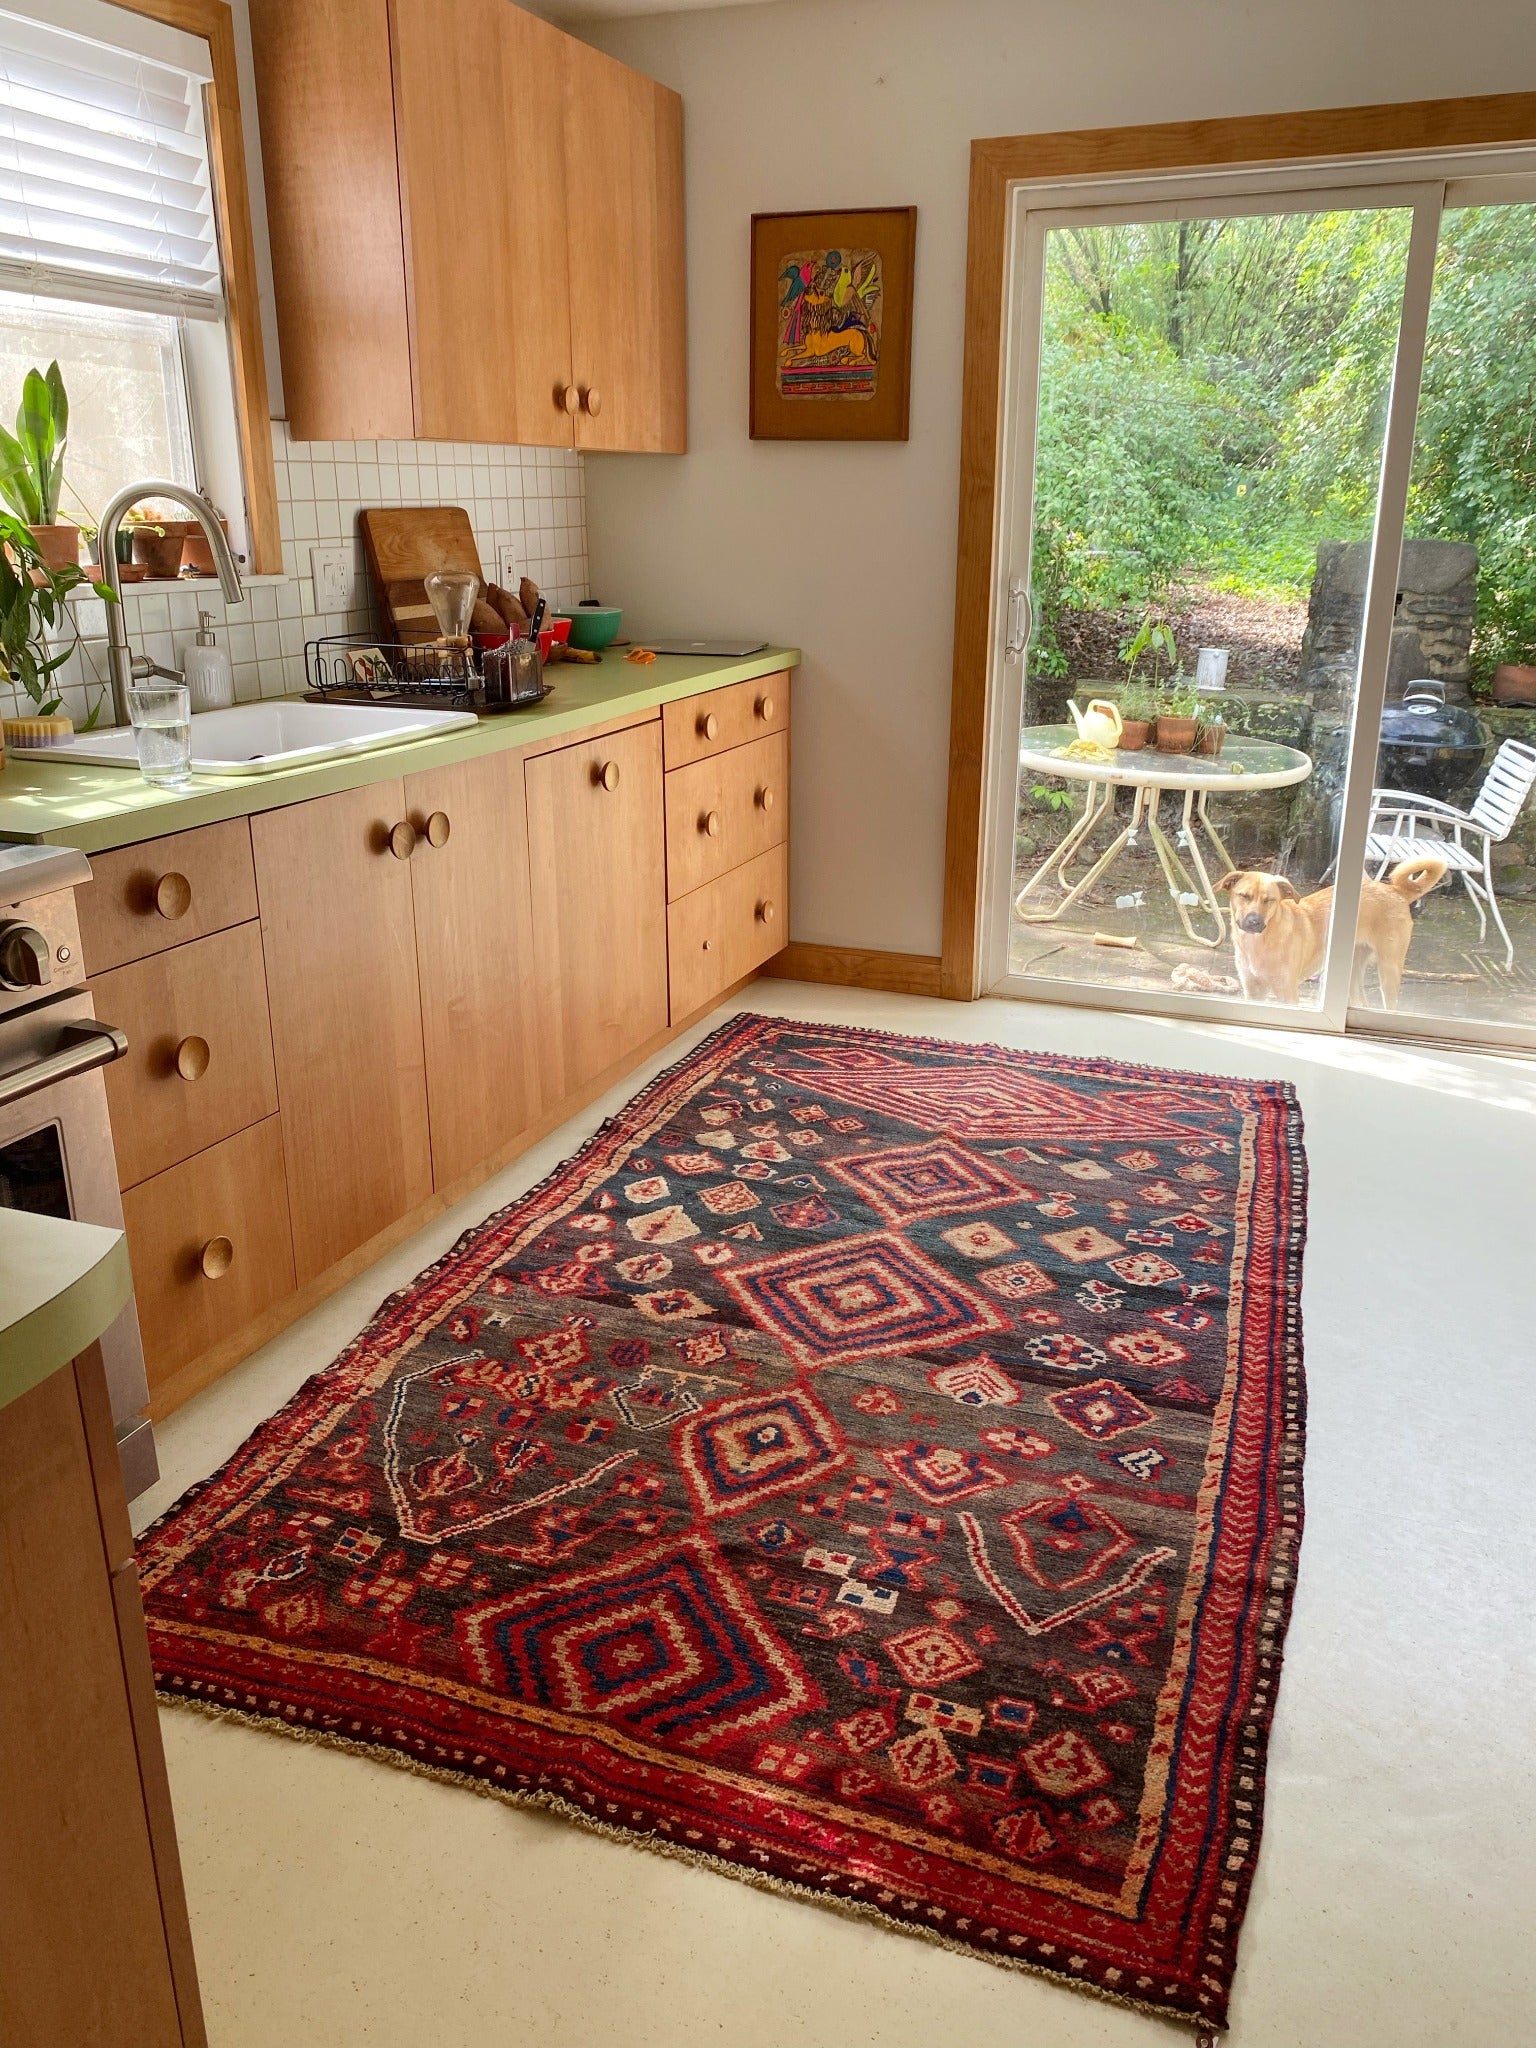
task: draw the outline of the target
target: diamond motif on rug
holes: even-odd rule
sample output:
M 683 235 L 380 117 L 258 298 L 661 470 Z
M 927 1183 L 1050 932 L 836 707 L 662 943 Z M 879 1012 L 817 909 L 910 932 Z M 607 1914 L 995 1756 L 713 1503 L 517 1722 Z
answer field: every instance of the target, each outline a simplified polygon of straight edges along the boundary
M 992 1167 L 989 1162 L 945 1137 L 929 1143 L 828 1161 L 830 1170 L 855 1190 L 874 1211 L 890 1223 L 903 1224 L 918 1219 L 958 1213 L 1019 1198 L 1018 1184 Z
M 775 1726 L 820 1702 L 818 1689 L 790 1651 L 767 1629 L 708 1541 L 694 1536 L 631 1554 L 614 1565 L 569 1575 L 552 1591 L 538 1586 L 468 1608 L 459 1617 L 457 1636 L 466 1667 L 480 1682 L 516 1699 L 566 1713 L 589 1713 L 650 1740 L 671 1740 L 699 1753 Z
M 870 1233 L 859 1237 L 791 1252 L 725 1271 L 721 1279 L 756 1325 L 774 1335 L 800 1364 L 814 1368 L 838 1361 L 944 1346 L 1004 1329 L 1007 1319 L 989 1302 L 894 1233 Z
M 1048 1404 L 1061 1419 L 1088 1438 L 1099 1441 L 1152 1420 L 1152 1412 L 1117 1382 L 1106 1378 L 1046 1397 Z
M 716 1404 L 683 1425 L 676 1438 L 676 1454 L 700 1511 L 709 1516 L 733 1513 L 826 1476 L 844 1463 L 848 1452 L 836 1424 L 805 1387 L 793 1383 L 781 1391 L 750 1395 Z

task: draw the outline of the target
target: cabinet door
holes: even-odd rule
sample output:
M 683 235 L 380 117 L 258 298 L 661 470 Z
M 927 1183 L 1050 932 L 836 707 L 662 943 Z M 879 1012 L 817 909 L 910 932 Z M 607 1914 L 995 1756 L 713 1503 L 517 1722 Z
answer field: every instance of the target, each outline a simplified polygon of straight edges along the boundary
M 434 769 L 405 778 L 406 814 L 420 837 L 411 863 L 434 1184 L 441 1189 L 492 1156 L 533 1123 L 538 1112 L 537 1063 L 531 1039 L 532 948 L 522 759 L 507 753 Z
M 579 448 L 682 453 L 686 446 L 686 368 L 681 101 L 675 93 L 582 43 L 566 39 L 565 158 L 568 220 L 572 361 L 580 407 L 576 417 L 576 444 Z
M 563 401 L 570 378 L 564 155 L 559 111 L 566 38 L 548 23 L 501 0 L 390 0 L 396 127 L 411 309 L 416 436 L 425 439 L 571 446 L 574 425 Z
M 251 820 L 279 1099 L 282 1110 L 296 1276 L 299 1287 L 428 1197 L 432 1182 L 410 867 L 391 850 L 391 828 L 404 821 L 404 790 L 398 779 L 262 814 Z
M 525 769 L 544 1101 L 550 1105 L 575 1092 L 664 1028 L 667 1021 L 666 913 L 660 720 L 531 760 Z

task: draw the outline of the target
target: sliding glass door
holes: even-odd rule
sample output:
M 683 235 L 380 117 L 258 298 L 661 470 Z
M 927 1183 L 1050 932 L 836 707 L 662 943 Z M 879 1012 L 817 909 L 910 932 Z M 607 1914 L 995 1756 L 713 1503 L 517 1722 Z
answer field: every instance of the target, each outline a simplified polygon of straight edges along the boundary
M 994 729 L 989 983 L 1006 992 L 1332 1027 L 1378 1022 L 1387 1006 L 1417 1029 L 1536 1024 L 1536 707 L 1535 699 L 1536 695 L 1536 205 L 1436 181 L 1323 187 L 1259 190 L 1095 206 L 1019 206 L 1014 242 Z M 1522 968 L 1517 925 L 1528 873 L 1531 934 Z

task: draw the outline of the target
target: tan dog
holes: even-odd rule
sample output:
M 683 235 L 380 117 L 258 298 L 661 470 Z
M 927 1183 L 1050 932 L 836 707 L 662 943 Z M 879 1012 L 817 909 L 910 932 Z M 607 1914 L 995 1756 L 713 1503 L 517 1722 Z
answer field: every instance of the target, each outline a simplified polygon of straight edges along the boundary
M 1233 947 L 1242 991 L 1247 999 L 1296 1004 L 1301 982 L 1321 969 L 1325 954 L 1334 893 L 1332 886 L 1301 897 L 1287 879 L 1260 871 L 1231 871 L 1216 886 L 1229 892 Z M 1361 1007 L 1365 1002 L 1364 971 L 1367 958 L 1375 958 L 1385 1007 L 1396 1009 L 1414 927 L 1410 905 L 1435 887 L 1447 873 L 1446 863 L 1433 857 L 1400 862 L 1383 883 L 1367 878 L 1363 883 L 1351 985 L 1351 1003 Z

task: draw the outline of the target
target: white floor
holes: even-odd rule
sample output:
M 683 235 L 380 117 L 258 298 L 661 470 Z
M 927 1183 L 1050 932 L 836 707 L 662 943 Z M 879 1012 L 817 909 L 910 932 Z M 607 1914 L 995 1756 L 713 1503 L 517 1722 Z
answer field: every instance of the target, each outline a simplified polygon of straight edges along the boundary
M 996 1002 L 966 1006 L 763 982 L 743 1007 L 969 1039 L 1294 1079 L 1302 1096 L 1312 1177 L 1305 1303 L 1310 1408 L 1306 1536 L 1274 1738 L 1263 1852 L 1242 1946 L 1232 2018 L 1238 2048 L 1400 2048 L 1530 2041 L 1536 2000 L 1536 1765 L 1532 1494 L 1536 1449 L 1536 1065 Z M 1134 2048 L 1176 2038 L 1167 2025 L 968 1959 L 369 1762 L 168 1710 L 162 1716 L 212 2048 L 703 2048 L 951 2048 Z M 142 1522 L 207 1473 L 460 1231 L 540 1178 L 649 1075 L 646 1069 L 171 1419 L 159 1433 L 165 1482 L 139 1505 Z

